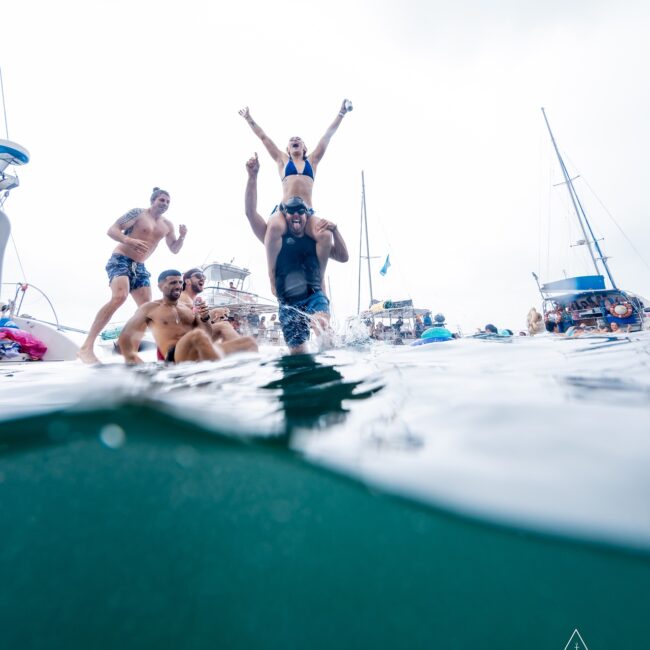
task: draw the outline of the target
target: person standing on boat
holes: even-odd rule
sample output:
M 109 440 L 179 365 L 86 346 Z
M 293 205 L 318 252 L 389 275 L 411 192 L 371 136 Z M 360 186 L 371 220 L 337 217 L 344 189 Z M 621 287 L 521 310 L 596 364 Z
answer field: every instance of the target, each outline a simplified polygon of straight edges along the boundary
M 275 265 L 273 282 L 280 306 L 279 317 L 285 341 L 292 355 L 306 353 L 310 326 L 318 332 L 329 332 L 329 301 L 322 289 L 321 269 L 316 252 L 316 242 L 306 235 L 307 216 L 304 212 L 288 211 L 282 213 L 286 221 L 287 233 L 281 238 L 281 248 Z M 254 234 L 263 242 L 267 224 L 257 211 L 257 178 L 260 166 L 256 155 L 245 164 L 248 174 L 245 197 L 245 211 Z M 332 238 L 331 257 L 344 262 L 349 258 L 346 245 L 335 223 L 321 219 L 323 229 L 330 233 Z M 305 205 L 299 197 L 294 197 L 286 203 L 289 208 Z
M 150 274 L 143 264 L 152 254 L 160 242 L 164 238 L 171 252 L 176 254 L 181 250 L 187 231 L 186 225 L 179 225 L 179 238 L 175 236 L 174 224 L 163 216 L 170 204 L 170 194 L 156 186 L 150 198 L 150 207 L 145 209 L 136 208 L 129 211 L 112 225 L 107 232 L 108 236 L 117 241 L 118 245 L 115 249 L 106 266 L 112 297 L 98 312 L 78 355 L 84 363 L 99 363 L 98 359 L 94 353 L 94 341 L 116 312 L 131 294 L 138 307 L 152 300 Z
M 268 268 L 272 292 L 276 296 L 275 279 L 275 265 L 282 246 L 282 238 L 287 232 L 286 210 L 291 199 L 300 198 L 303 204 L 293 209 L 304 210 L 307 217 L 306 235 L 316 242 L 316 252 L 320 267 L 320 275 L 324 279 L 326 266 L 329 258 L 332 245 L 332 238 L 326 222 L 314 215 L 312 200 L 312 192 L 316 170 L 327 148 L 332 137 L 337 130 L 347 112 L 353 109 L 350 100 L 343 100 L 338 114 L 321 139 L 312 153 L 308 157 L 306 144 L 297 136 L 290 138 L 286 151 L 281 151 L 253 119 L 247 106 L 239 112 L 254 132 L 258 136 L 277 165 L 283 188 L 282 202 L 274 210 L 269 220 L 264 242 L 267 255 Z
M 119 346 L 128 364 L 142 363 L 142 359 L 137 355 L 138 346 L 147 327 L 151 330 L 162 358 L 171 363 L 190 361 L 218 360 L 231 353 L 243 351 L 257 351 L 257 345 L 251 337 L 241 337 L 218 344 L 213 343 L 210 313 L 207 304 L 203 302 L 193 308 L 179 301 L 182 291 L 183 281 L 180 272 L 172 269 L 161 272 L 158 278 L 158 285 L 163 295 L 162 299 L 148 302 L 140 306 L 132 318 L 126 323 L 119 337 Z

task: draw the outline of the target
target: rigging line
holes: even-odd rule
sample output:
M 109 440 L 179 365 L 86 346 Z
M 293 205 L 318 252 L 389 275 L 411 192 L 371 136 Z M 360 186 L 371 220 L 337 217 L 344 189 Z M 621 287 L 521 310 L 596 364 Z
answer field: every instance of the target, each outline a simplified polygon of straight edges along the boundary
M 560 204 L 558 208 L 559 216 L 553 221 L 552 216 L 553 212 L 552 205 L 553 198 L 555 195 L 554 188 L 568 184 L 564 179 L 558 183 L 553 183 L 554 167 L 549 168 L 549 201 L 547 255 L 547 277 L 550 277 L 551 251 L 551 229 L 555 220 L 561 234 L 556 236 L 557 244 L 568 242 L 567 246 L 558 247 L 553 257 L 556 264 L 560 264 L 565 275 L 568 268 L 572 266 L 576 269 L 575 273 L 588 273 L 589 265 L 582 255 L 576 253 L 572 255 L 570 251 L 575 247 L 571 244 L 579 239 L 583 233 L 576 231 L 575 210 L 571 201 L 571 197 L 567 198 L 565 194 L 561 193 Z
M 4 91 L 4 87 L 2 75 L 2 70 L 0 66 L 0 93 L 2 97 L 2 102 L 4 119 L 6 135 L 6 139 L 9 140 L 9 134 L 8 129 L 7 116 L 5 100 Z
M 20 269 L 24 284 L 27 283 L 27 279 L 25 271 L 20 257 L 16 243 L 12 232 L 10 236 L 15 252 Z
M 2 104 L 4 120 L 5 125 L 6 139 L 9 140 L 9 136 L 7 116 L 6 105 L 4 91 L 4 86 L 2 74 L 2 69 L 0 66 L 0 93 L 2 100 Z M 0 206 L 4 204 L 7 199 L 9 195 L 8 190 L 4 195 L 2 199 L 0 199 Z M 18 174 L 14 171 L 16 180 L 19 184 L 19 178 Z
M 360 307 L 361 301 L 361 282 L 362 262 L 362 258 L 363 246 L 362 248 L 364 226 L 363 223 L 363 174 L 362 176 L 362 194 L 361 198 L 360 219 L 359 251 L 358 279 L 358 286 L 357 309 L 357 316 L 361 311 Z
M 212 249 L 210 249 L 208 253 L 204 259 L 202 266 L 207 266 L 208 264 L 208 258 L 209 260 L 211 256 L 214 249 L 213 247 Z
M 546 218 L 546 277 L 550 279 L 551 265 L 551 225 L 552 227 L 551 215 L 553 211 L 551 206 L 551 202 L 553 199 L 553 190 L 550 183 L 548 185 L 548 197 L 546 203 L 548 207 Z M 549 181 L 550 180 L 552 172 L 549 167 L 548 174 Z
M 541 132 L 540 130 L 540 138 L 537 149 L 538 151 L 538 168 L 540 175 L 538 182 L 538 205 L 537 226 L 538 230 L 537 235 L 537 268 L 536 266 L 537 273 L 541 275 L 542 245 L 543 245 L 542 238 L 542 221 L 543 217 L 542 190 L 543 186 L 542 179 L 543 171 L 542 161 Z
M 399 279 L 399 282 L 405 293 L 407 298 L 412 299 L 412 295 L 403 267 L 400 266 L 396 267 L 400 270 L 395 270 L 391 263 L 391 275 L 397 275 Z M 385 244 L 385 250 L 387 250 L 387 254 L 395 256 L 388 230 L 380 214 L 377 217 L 377 221 L 380 231 L 384 238 Z M 385 256 L 383 254 L 378 256 L 381 260 L 385 260 Z M 399 252 L 398 254 L 398 260 L 399 258 Z
M 581 176 L 582 179 L 605 212 L 634 251 L 645 266 L 650 270 L 650 266 L 625 232 L 608 209 L 603 202 L 590 185 L 584 176 Z

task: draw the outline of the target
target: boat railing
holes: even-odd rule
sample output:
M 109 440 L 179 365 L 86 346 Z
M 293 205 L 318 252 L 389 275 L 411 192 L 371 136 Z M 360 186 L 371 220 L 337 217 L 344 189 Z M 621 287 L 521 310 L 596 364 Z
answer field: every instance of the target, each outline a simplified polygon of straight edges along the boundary
M 203 293 L 209 303 L 214 303 L 214 306 L 223 306 L 245 308 L 256 307 L 258 311 L 267 307 L 269 312 L 277 311 L 278 307 L 274 301 L 254 293 L 242 290 L 225 287 L 209 285 L 204 287 Z
M 58 315 L 51 301 L 45 292 L 35 285 L 30 283 L 2 283 L 2 287 L 15 287 L 14 296 L 3 308 L 2 316 L 7 318 L 18 317 L 29 318 L 54 326 L 58 330 L 78 331 L 84 333 L 83 331 L 73 328 L 61 325 L 59 321 Z M 34 290 L 44 298 L 51 310 L 54 318 L 54 322 L 50 322 L 30 315 L 21 313 L 22 307 L 27 293 L 30 288 Z

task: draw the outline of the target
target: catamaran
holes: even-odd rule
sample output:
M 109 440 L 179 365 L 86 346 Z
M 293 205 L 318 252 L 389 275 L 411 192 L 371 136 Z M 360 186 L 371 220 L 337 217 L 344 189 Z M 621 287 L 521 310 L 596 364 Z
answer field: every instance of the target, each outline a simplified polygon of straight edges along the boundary
M 595 274 L 572 277 L 540 284 L 537 274 L 533 273 L 543 300 L 543 314 L 547 330 L 558 333 L 565 333 L 571 326 L 603 330 L 607 329 L 633 331 L 650 328 L 650 302 L 642 297 L 618 287 L 614 279 L 606 256 L 593 230 L 559 150 L 543 107 L 542 112 L 560 167 L 569 196 L 583 236 L 575 245 L 586 246 L 595 270 Z

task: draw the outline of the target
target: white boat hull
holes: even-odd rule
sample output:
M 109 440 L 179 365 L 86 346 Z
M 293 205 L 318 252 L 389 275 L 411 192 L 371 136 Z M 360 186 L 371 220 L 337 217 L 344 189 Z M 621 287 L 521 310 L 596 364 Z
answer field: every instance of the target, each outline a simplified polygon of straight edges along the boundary
M 47 347 L 47 351 L 43 357 L 43 361 L 67 361 L 76 360 L 79 347 L 66 333 L 40 321 L 28 318 L 18 317 L 12 317 L 12 321 L 14 321 L 19 328 L 28 332 L 43 342 Z

